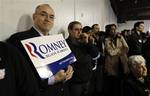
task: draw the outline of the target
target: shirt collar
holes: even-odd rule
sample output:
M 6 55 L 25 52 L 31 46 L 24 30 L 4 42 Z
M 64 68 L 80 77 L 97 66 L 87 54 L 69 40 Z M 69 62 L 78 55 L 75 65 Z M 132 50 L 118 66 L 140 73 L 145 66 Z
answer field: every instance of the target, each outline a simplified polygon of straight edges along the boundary
M 40 31 L 34 26 L 32 27 L 38 32 L 40 36 L 44 36 L 41 31 Z M 49 34 L 48 33 L 48 35 L 49 35 Z

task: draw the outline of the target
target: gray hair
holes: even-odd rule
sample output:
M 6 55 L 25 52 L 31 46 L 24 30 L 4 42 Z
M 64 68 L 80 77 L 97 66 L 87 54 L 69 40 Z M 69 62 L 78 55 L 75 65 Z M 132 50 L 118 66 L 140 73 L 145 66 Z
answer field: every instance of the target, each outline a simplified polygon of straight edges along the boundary
M 144 63 L 145 64 L 146 63 L 144 57 L 140 55 L 133 55 L 129 57 L 128 61 L 129 67 L 133 66 L 135 64 L 140 64 Z
M 37 6 L 35 10 L 35 14 L 38 10 L 39 9 L 44 6 L 46 6 L 52 9 L 52 7 L 48 4 L 41 4 Z

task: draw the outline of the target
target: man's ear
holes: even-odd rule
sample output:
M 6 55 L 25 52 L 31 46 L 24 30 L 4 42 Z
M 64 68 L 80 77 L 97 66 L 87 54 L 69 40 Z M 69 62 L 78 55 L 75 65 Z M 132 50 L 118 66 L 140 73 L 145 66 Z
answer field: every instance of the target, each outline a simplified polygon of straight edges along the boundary
M 136 30 L 140 29 L 139 28 L 139 27 L 140 26 L 136 27 Z
M 36 16 L 35 12 L 32 16 L 33 20 L 35 20 Z

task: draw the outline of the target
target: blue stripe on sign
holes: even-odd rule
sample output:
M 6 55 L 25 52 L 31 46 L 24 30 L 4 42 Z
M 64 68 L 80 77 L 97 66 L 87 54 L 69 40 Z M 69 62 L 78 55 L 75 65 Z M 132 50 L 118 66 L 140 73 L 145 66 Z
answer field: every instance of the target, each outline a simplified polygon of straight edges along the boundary
M 74 63 L 76 60 L 76 59 L 73 53 L 70 53 L 70 54 L 63 58 L 53 63 L 46 65 L 49 67 L 47 68 L 51 68 L 50 69 L 54 75 L 55 74 L 61 69 L 64 69 L 65 68 L 70 64 Z

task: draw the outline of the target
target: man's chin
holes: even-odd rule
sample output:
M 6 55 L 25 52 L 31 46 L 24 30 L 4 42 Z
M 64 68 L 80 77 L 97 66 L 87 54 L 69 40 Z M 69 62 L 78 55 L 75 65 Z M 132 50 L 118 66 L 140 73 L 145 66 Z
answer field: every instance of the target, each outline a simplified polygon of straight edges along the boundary
M 49 32 L 51 28 L 45 28 L 44 30 L 45 32 Z

